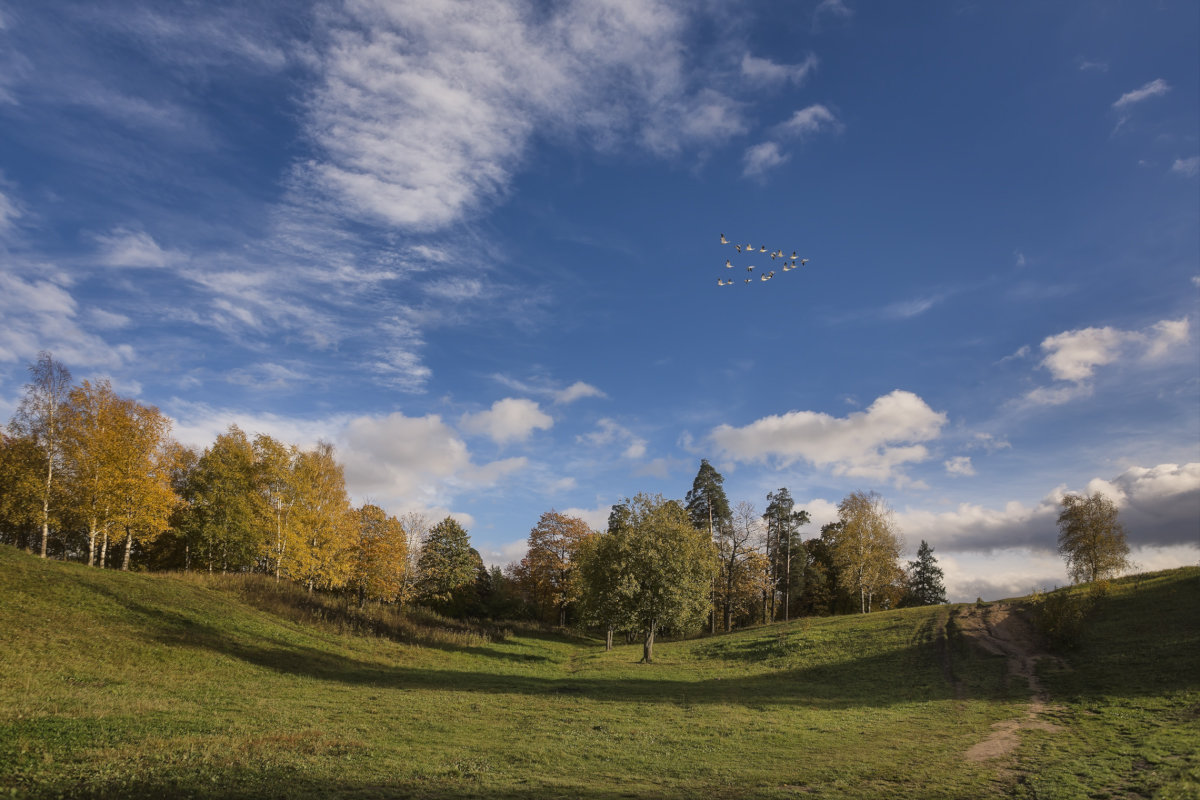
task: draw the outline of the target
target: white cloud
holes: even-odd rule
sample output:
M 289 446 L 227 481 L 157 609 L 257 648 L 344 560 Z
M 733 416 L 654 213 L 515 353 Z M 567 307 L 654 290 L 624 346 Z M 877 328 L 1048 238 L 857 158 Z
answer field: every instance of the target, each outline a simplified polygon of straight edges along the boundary
M 1149 82 L 1137 89 L 1124 94 L 1111 105 L 1116 109 L 1121 109 L 1149 98 L 1166 94 L 1170 89 L 1169 85 L 1161 78 Z
M 969 456 L 958 456 L 945 461 L 944 465 L 947 473 L 953 475 L 972 476 L 976 473 Z
M 747 148 L 743 157 L 743 177 L 762 175 L 766 171 L 782 165 L 790 159 L 790 155 L 783 154 L 778 143 L 771 141 L 767 141 Z
M 13 273 L 0 271 L 0 356 L 0 362 L 33 361 L 41 350 L 51 351 L 57 360 L 68 365 L 85 365 L 90 368 L 112 368 L 133 361 L 134 351 L 129 345 L 111 345 L 100 337 L 86 330 L 77 319 L 78 304 L 67 288 L 66 279 L 54 275 L 49 279 L 28 281 Z
M 779 64 L 767 59 L 757 58 L 748 53 L 743 56 L 741 64 L 742 74 L 753 81 L 766 84 L 780 84 L 789 82 L 801 86 L 810 73 L 818 67 L 818 60 L 815 54 L 809 54 L 801 64 Z
M 835 475 L 881 479 L 902 479 L 899 469 L 902 465 L 927 460 L 930 455 L 923 443 L 937 438 L 946 420 L 945 413 L 933 411 L 917 394 L 896 390 L 875 400 L 865 411 L 853 412 L 842 418 L 811 411 L 796 411 L 765 417 L 741 428 L 724 425 L 716 427 L 710 435 L 725 459 L 736 461 L 762 461 L 773 457 L 785 466 L 802 459 L 819 467 L 830 467 Z
M 145 232 L 116 227 L 111 233 L 97 236 L 96 239 L 100 246 L 100 259 L 103 264 L 114 267 L 129 267 L 133 268 L 146 267 L 154 268 L 165 267 L 183 260 L 182 253 L 162 249 L 149 234 Z
M 1043 340 L 1041 347 L 1046 354 L 1040 363 L 1056 379 L 1070 384 L 1035 388 L 1025 395 L 1027 401 L 1041 405 L 1057 405 L 1091 394 L 1092 388 L 1089 382 L 1097 368 L 1121 361 L 1152 362 L 1161 360 L 1190 340 L 1190 320 L 1186 317 L 1176 320 L 1163 320 L 1142 331 L 1129 331 L 1110 327 L 1077 329 L 1050 336 Z
M 803 138 L 824 131 L 840 131 L 843 127 L 834 114 L 824 105 L 814 104 L 795 112 L 790 119 L 778 125 L 775 129 L 779 134 L 790 137 Z
M 1107 72 L 1109 68 L 1107 62 L 1089 60 L 1081 57 L 1076 60 L 1080 71 L 1090 71 Z
M 536 430 L 548 430 L 554 425 L 553 418 L 541 411 L 538 403 L 527 399 L 506 398 L 495 402 L 489 410 L 475 413 L 464 414 L 460 421 L 460 426 L 465 432 L 486 435 L 498 444 L 504 445 L 516 441 L 524 441 Z
M 1176 159 L 1172 165 L 1169 171 L 1188 177 L 1195 177 L 1200 174 L 1200 156 L 1193 156 L 1185 159 L 1183 158 Z
M 526 467 L 527 459 L 513 457 L 476 466 L 467 446 L 439 416 L 408 417 L 397 412 L 384 416 L 363 416 L 350 420 L 338 436 L 339 452 L 345 462 L 348 487 L 356 494 L 380 497 L 392 507 L 429 506 L 447 503 L 462 489 L 489 486 Z
M 558 404 L 568 404 L 584 398 L 591 397 L 601 398 L 606 397 L 605 393 L 599 389 L 582 381 L 577 381 L 568 387 L 555 393 L 554 396 L 554 402 Z
M 320 149 L 320 157 L 297 167 L 295 191 L 319 203 L 332 201 L 341 214 L 418 230 L 444 227 L 505 192 L 515 170 L 520 168 L 533 132 L 592 136 L 601 146 L 633 138 L 655 153 L 670 154 L 685 146 L 718 142 L 745 130 L 734 101 L 710 87 L 699 87 L 680 41 L 686 26 L 683 14 L 667 2 L 612 0 L 552 7 L 539 14 L 511 0 L 481 0 L 466 8 L 454 3 L 388 3 L 377 0 L 355 0 L 331 18 L 327 48 L 314 57 L 322 81 L 308 103 L 307 133 Z
M 607 530 L 609 516 L 612 508 L 611 504 L 601 504 L 591 509 L 573 507 L 567 508 L 560 511 L 564 515 L 581 519 L 593 530 L 603 531 Z
M 1061 333 L 1047 338 L 1041 343 L 1041 347 L 1047 354 L 1041 363 L 1055 379 L 1079 382 L 1091 377 L 1095 367 L 1108 364 L 1118 359 L 1123 344 L 1128 340 L 1128 333 L 1110 327 L 1100 328 L 1088 328 Z

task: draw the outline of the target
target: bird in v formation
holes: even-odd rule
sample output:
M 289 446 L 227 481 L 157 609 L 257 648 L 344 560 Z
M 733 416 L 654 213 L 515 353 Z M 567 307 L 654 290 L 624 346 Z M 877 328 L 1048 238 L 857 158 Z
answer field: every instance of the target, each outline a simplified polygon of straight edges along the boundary
M 782 272 L 788 272 L 800 268 L 808 263 L 809 258 L 799 258 L 794 249 L 790 257 L 784 254 L 782 248 L 769 253 L 772 260 L 783 259 Z M 734 244 L 735 251 L 739 253 L 743 252 L 752 253 L 768 254 L 767 248 L 764 244 L 756 248 L 751 244 L 744 245 Z M 767 282 L 774 278 L 775 270 L 771 270 L 767 273 L 760 275 L 760 282 Z M 722 278 L 718 280 L 718 286 L 731 286 L 736 282 L 732 279 L 726 280 Z M 729 244 L 730 242 L 722 232 L 720 238 L 720 244 Z M 724 266 L 728 269 L 734 266 L 731 259 L 727 259 Z M 747 273 L 755 271 L 755 265 L 746 265 Z M 743 280 L 746 285 L 754 282 L 751 276 Z

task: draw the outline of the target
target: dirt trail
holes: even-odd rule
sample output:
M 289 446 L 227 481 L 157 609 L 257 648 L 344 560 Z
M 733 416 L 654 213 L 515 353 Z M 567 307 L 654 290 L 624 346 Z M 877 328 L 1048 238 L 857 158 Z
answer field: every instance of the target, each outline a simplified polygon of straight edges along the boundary
M 1052 658 L 1039 650 L 1035 633 L 1027 621 L 1008 604 L 998 603 L 982 607 L 967 607 L 954 619 L 961 633 L 988 652 L 1007 657 L 1010 674 L 1026 678 L 1032 696 L 1024 717 L 994 723 L 988 738 L 969 749 L 964 756 L 967 760 L 979 762 L 1010 754 L 1019 745 L 1019 731 L 1036 729 L 1050 731 L 1060 731 L 1061 727 L 1045 721 L 1040 716 L 1049 709 L 1047 693 L 1036 676 L 1036 664 L 1040 658 Z

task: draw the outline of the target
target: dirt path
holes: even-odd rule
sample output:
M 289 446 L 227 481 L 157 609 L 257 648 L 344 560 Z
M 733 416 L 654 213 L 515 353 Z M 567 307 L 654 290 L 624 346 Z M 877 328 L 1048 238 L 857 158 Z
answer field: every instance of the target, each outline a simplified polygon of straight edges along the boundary
M 1060 731 L 1061 727 L 1043 720 L 1041 715 L 1050 708 L 1048 695 L 1035 674 L 1038 659 L 1051 657 L 1040 651 L 1035 634 L 1027 621 L 1008 604 L 998 603 L 982 607 L 966 607 L 954 620 L 963 634 L 988 652 L 1007 657 L 1010 674 L 1026 678 L 1032 697 L 1023 717 L 994 723 L 988 738 L 969 749 L 964 756 L 968 761 L 980 762 L 1008 755 L 1019 745 L 1019 731 L 1026 730 Z

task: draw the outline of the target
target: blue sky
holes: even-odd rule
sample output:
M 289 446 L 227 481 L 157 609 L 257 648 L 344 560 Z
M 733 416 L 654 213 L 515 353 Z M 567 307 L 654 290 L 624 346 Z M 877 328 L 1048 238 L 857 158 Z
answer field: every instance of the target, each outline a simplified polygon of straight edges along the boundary
M 600 528 L 613 501 L 642 490 L 683 497 L 704 457 L 724 473 L 729 498 L 765 505 L 765 493 L 786 486 L 820 526 L 852 489 L 877 489 L 895 509 L 911 553 L 926 538 L 940 557 L 954 598 L 995 597 L 1066 582 L 1055 546 L 1055 503 L 1064 491 L 1104 490 L 1119 501 L 1137 562 L 1150 569 L 1200 561 L 1200 8 L 1193 2 L 672 2 L 613 0 L 566 6 L 533 1 L 173 3 L 0 2 L 0 416 L 10 416 L 37 351 L 48 349 L 79 378 L 111 377 L 117 389 L 168 412 L 180 441 L 203 446 L 232 422 L 303 445 L 334 441 L 355 500 L 461 518 L 489 562 L 519 558 L 529 529 L 550 508 L 577 513 Z M 734 251 L 733 242 L 808 258 L 802 268 Z

